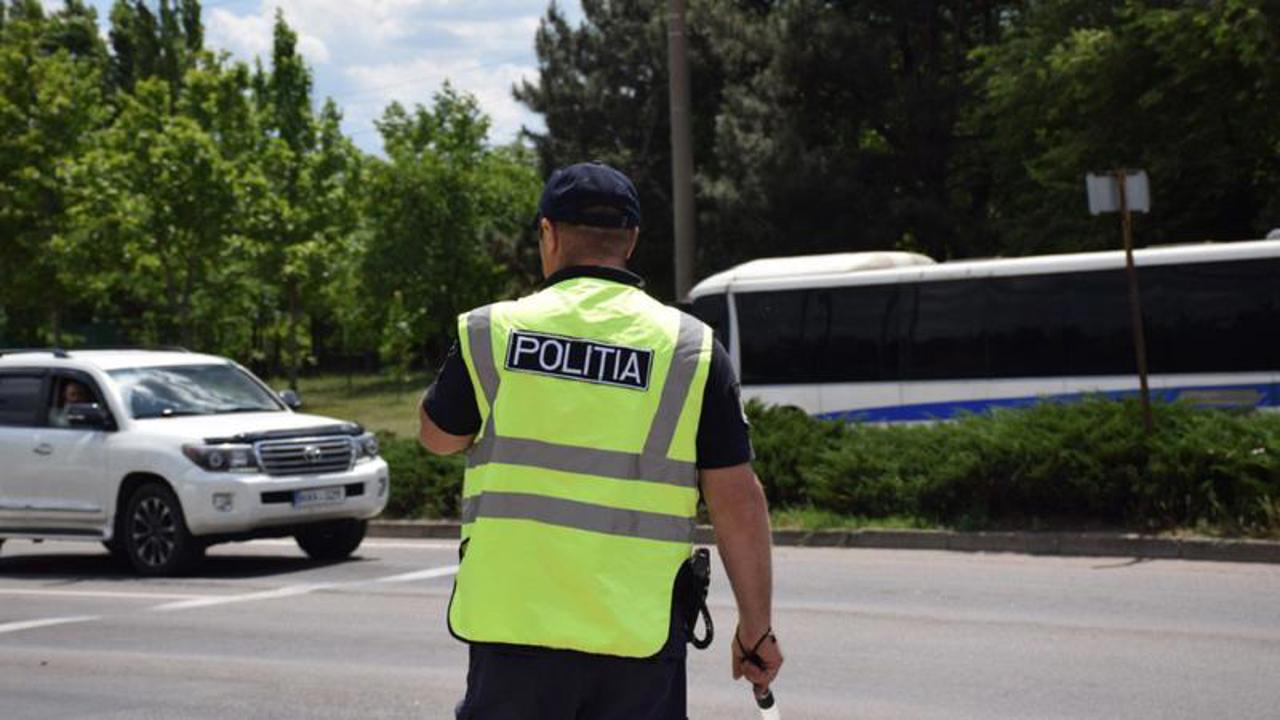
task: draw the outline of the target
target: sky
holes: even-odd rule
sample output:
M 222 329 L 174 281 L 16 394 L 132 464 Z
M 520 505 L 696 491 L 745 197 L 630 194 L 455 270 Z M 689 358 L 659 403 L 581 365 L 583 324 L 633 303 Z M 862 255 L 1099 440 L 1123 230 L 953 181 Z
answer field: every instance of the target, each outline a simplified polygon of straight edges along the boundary
M 299 50 L 313 70 L 315 107 L 332 96 L 344 112 L 344 130 L 364 151 L 379 152 L 382 144 L 372 122 L 393 99 L 411 107 L 416 103 L 426 104 L 447 78 L 456 88 L 473 94 L 492 122 L 490 141 L 499 145 L 515 138 L 522 125 L 538 131 L 545 127 L 541 119 L 511 97 L 511 86 L 522 78 L 536 79 L 535 31 L 551 0 L 202 0 L 207 47 L 226 50 L 247 62 L 258 56 L 269 62 L 274 13 L 278 6 L 299 36 Z M 558 4 L 575 24 L 581 19 L 580 0 L 559 0 Z M 112 0 L 88 0 L 97 9 L 104 34 Z M 42 0 L 48 8 L 61 7 L 61 0 Z

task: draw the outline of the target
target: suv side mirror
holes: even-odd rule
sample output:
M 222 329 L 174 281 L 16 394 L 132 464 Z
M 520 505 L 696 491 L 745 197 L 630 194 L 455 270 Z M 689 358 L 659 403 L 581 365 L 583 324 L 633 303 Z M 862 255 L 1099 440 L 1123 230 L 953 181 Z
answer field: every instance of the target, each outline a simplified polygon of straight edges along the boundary
M 302 402 L 298 393 L 291 389 L 286 389 L 277 393 L 281 400 L 292 410 L 299 410 L 302 406 Z
M 74 403 L 67 406 L 66 411 L 66 420 L 70 427 L 98 429 L 108 429 L 111 424 L 111 419 L 109 413 L 97 403 Z

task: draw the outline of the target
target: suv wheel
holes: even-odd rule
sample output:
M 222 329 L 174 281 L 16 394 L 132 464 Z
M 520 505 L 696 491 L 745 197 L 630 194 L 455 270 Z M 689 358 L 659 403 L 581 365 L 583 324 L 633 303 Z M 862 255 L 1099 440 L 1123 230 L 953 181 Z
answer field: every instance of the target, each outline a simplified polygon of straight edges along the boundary
M 118 531 L 115 537 L 111 540 L 102 542 L 103 547 L 110 553 L 112 560 L 127 566 L 130 562 L 122 537 L 122 533 Z
M 163 484 L 151 482 L 137 488 L 126 505 L 126 513 L 123 519 L 123 533 L 120 539 L 125 557 L 139 574 L 150 576 L 170 575 L 185 570 L 199 554 L 198 545 L 187 529 L 180 504 L 171 490 Z
M 310 558 L 317 560 L 339 560 L 350 556 L 361 544 L 367 529 L 367 520 L 356 520 L 322 525 L 307 529 L 295 535 L 297 543 Z

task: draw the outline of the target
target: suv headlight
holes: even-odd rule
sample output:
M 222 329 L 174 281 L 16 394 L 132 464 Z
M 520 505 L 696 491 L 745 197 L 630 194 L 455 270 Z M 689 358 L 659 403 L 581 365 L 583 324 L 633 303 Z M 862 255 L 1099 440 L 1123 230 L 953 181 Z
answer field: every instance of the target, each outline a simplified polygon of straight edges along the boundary
M 366 433 L 356 438 L 356 455 L 359 460 L 374 458 L 378 456 L 379 452 L 379 442 L 376 436 L 372 433 Z
M 182 446 L 184 455 L 203 469 L 213 472 L 255 472 L 260 469 L 251 445 L 226 444 L 222 445 L 200 445 L 190 444 Z

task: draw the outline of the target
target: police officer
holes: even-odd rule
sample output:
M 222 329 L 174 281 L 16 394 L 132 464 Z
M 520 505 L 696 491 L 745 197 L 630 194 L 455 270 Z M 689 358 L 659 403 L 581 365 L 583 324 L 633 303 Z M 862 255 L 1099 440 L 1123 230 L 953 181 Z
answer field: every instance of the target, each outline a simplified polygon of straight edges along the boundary
M 554 171 L 544 188 L 539 207 L 540 256 L 546 284 L 536 295 L 475 309 L 459 317 L 458 339 L 422 402 L 420 440 L 434 454 L 468 453 L 462 505 L 461 561 L 448 613 L 450 632 L 471 645 L 466 695 L 456 710 L 458 718 L 484 720 L 678 720 L 686 717 L 685 659 L 687 597 L 676 589 L 687 570 L 699 491 L 705 500 L 737 603 L 739 623 L 730 644 L 733 678 L 746 677 L 763 695 L 783 662 L 771 625 L 771 552 L 766 501 L 750 463 L 752 452 L 737 385 L 726 351 L 702 322 L 650 298 L 625 264 L 636 246 L 641 217 L 637 192 L 625 174 L 603 164 L 582 163 Z

